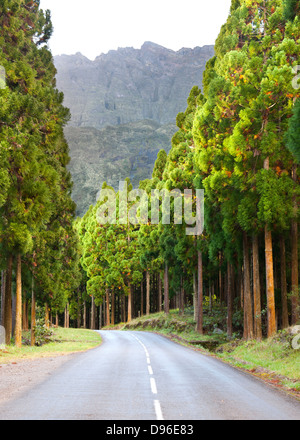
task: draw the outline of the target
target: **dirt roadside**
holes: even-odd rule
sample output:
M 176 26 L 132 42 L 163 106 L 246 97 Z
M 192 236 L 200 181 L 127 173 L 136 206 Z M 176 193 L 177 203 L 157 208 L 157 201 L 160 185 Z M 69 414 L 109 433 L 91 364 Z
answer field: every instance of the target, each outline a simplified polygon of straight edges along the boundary
M 18 395 L 35 386 L 43 382 L 57 370 L 72 358 L 76 354 L 70 354 L 66 355 L 61 355 L 53 357 L 38 358 L 31 360 L 22 360 L 6 364 L 0 364 L 0 405 L 6 401 L 14 398 Z

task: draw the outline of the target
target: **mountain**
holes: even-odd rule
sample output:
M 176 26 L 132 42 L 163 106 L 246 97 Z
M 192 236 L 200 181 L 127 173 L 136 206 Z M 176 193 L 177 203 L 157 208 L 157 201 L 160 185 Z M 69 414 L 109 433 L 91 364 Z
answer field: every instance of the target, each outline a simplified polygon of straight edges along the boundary
M 206 63 L 214 54 L 214 46 L 197 47 L 193 49 L 183 48 L 177 52 L 147 41 L 140 49 L 128 48 L 120 48 L 101 55 L 92 61 L 80 54 L 55 56 L 54 60 L 57 71 L 57 87 L 64 93 L 65 99 L 64 103 L 71 111 L 71 120 L 65 132 L 70 147 L 71 161 L 70 168 L 74 183 L 73 197 L 78 207 L 78 214 L 82 215 L 95 200 L 103 180 L 118 189 L 118 182 L 130 176 L 136 186 L 139 180 L 150 177 L 158 150 L 164 148 L 167 152 L 171 146 L 171 140 L 176 130 L 175 120 L 178 113 L 186 109 L 186 100 L 193 85 L 201 87 L 203 73 Z

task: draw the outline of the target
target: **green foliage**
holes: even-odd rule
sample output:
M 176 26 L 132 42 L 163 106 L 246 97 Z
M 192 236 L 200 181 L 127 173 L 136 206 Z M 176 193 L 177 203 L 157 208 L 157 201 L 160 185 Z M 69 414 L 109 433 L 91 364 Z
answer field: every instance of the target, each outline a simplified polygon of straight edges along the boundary
M 299 18 L 300 10 L 300 4 L 299 0 L 284 0 L 284 16 L 286 20 L 293 20 L 298 16 Z
M 188 98 L 186 111 L 179 113 L 176 119 L 178 130 L 173 137 L 170 153 L 159 152 L 151 178 L 140 182 L 139 189 L 145 191 L 148 197 L 148 209 L 154 200 L 153 192 L 179 190 L 182 195 L 185 189 L 205 189 L 205 229 L 200 237 L 186 235 L 187 222 L 184 215 L 176 215 L 175 196 L 170 203 L 171 224 L 165 224 L 161 212 L 156 224 L 150 221 L 140 225 L 116 224 L 98 226 L 95 212 L 104 204 L 103 200 L 90 208 L 80 223 L 79 233 L 83 249 L 81 263 L 89 279 L 87 285 L 88 292 L 101 302 L 106 290 L 117 291 L 122 295 L 128 294 L 130 286 L 140 284 L 143 272 L 162 275 L 163 268 L 168 269 L 171 298 L 175 298 L 183 290 L 189 299 L 196 288 L 200 252 L 203 268 L 204 308 L 207 308 L 206 299 L 213 296 L 210 289 L 217 286 L 221 297 L 226 270 L 232 264 L 236 297 L 230 319 L 239 333 L 247 319 L 241 304 L 240 287 L 246 271 L 244 257 L 250 254 L 246 237 L 261 238 L 266 230 L 285 237 L 291 230 L 291 225 L 298 217 L 299 177 L 294 175 L 295 158 L 299 162 L 299 93 L 293 85 L 294 69 L 300 59 L 300 26 L 298 16 L 289 17 L 287 12 L 298 7 L 298 2 L 281 2 L 277 0 L 254 2 L 246 0 L 233 0 L 227 22 L 223 25 L 216 42 L 215 55 L 207 64 L 203 79 L 203 94 L 197 86 L 193 87 Z M 115 193 L 117 204 L 113 214 L 117 214 L 122 210 L 121 192 Z M 228 324 L 221 306 L 219 312 L 223 328 Z M 267 311 L 266 296 L 261 295 L 262 309 Z M 264 327 L 268 314 L 261 313 Z M 259 244 L 259 254 L 263 253 L 263 244 Z M 209 313 L 204 324 L 210 326 Z M 251 321 L 257 316 L 251 310 Z M 189 205 L 195 207 L 194 197 Z
M 55 310 L 59 310 L 65 306 L 67 299 L 79 282 L 78 267 L 77 237 L 73 229 L 75 206 L 71 199 L 72 182 L 67 167 L 69 160 L 69 152 L 63 130 L 69 119 L 69 111 L 63 105 L 63 95 L 55 88 L 55 78 L 56 72 L 51 53 L 46 45 L 52 33 L 50 12 L 40 10 L 39 1 L 23 1 L 9 0 L 0 3 L 0 63 L 6 70 L 6 87 L 0 90 L 0 217 L 0 242 L 1 250 L 0 265 L 5 267 L 7 256 L 21 254 L 26 271 L 33 273 L 38 300 L 49 304 Z
M 288 148 L 295 158 L 295 159 L 299 164 L 300 162 L 300 99 L 298 98 L 295 104 L 293 111 L 293 115 L 289 122 L 289 128 L 286 137 L 286 143 Z
M 53 335 L 53 330 L 50 328 L 46 326 L 45 320 L 45 316 L 43 308 L 37 306 L 36 311 L 36 324 L 33 329 L 35 336 L 36 344 L 34 345 L 39 346 L 41 346 L 45 344 L 50 342 Z

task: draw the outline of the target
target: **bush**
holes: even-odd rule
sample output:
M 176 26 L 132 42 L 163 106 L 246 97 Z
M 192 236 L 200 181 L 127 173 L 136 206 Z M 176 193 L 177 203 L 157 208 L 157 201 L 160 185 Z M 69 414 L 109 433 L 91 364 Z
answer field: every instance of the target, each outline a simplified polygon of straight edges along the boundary
M 52 329 L 48 328 L 45 323 L 45 319 L 44 314 L 42 309 L 38 307 L 36 311 L 36 324 L 34 327 L 34 331 L 36 340 L 35 345 L 37 346 L 41 346 L 49 342 L 50 342 L 52 335 L 53 337 L 53 333 Z

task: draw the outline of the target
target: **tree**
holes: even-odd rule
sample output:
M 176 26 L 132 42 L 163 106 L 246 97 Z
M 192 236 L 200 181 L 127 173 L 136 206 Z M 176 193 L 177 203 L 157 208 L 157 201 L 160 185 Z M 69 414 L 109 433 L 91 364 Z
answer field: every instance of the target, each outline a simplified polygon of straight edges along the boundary
M 1 152 L 7 172 L 2 181 L 6 182 L 5 201 L 1 208 L 1 225 L 0 230 L 2 243 L 6 250 L 7 267 L 6 276 L 7 280 L 6 313 L 7 343 L 11 334 L 11 281 L 14 257 L 17 264 L 16 292 L 17 296 L 16 327 L 15 341 L 19 347 L 21 343 L 22 297 L 22 264 L 34 254 L 36 241 L 58 221 L 65 229 L 70 228 L 74 215 L 74 205 L 70 197 L 70 176 L 66 169 L 69 160 L 68 148 L 63 136 L 63 128 L 70 114 L 62 105 L 63 95 L 55 89 L 55 69 L 51 54 L 45 45 L 50 37 L 52 29 L 49 10 L 45 13 L 39 9 L 39 1 L 12 1 L 1 2 L 1 28 L 0 33 L 2 44 L 0 60 L 6 71 L 6 87 L 0 97 L 5 102 L 1 112 L 1 126 L 0 130 Z

